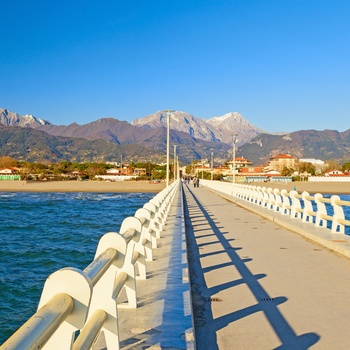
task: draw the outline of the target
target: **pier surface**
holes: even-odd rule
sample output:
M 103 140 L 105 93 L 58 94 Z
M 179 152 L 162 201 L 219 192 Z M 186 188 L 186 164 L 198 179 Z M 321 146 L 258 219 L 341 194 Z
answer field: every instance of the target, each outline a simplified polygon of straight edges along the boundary
M 350 288 L 350 260 L 332 250 L 340 246 L 344 253 L 350 252 L 350 239 L 341 235 L 335 235 L 323 228 L 316 229 L 313 225 L 300 223 L 285 216 L 277 219 L 271 211 L 245 207 L 250 205 L 233 198 L 225 197 L 206 188 L 195 188 L 191 185 L 183 185 L 185 219 L 182 215 L 181 196 L 179 192 L 170 212 L 158 248 L 154 250 L 154 261 L 147 263 L 147 281 L 137 281 L 138 309 L 123 309 L 118 307 L 121 349 L 187 349 L 209 350 L 254 349 L 350 349 L 349 325 L 350 299 L 348 295 Z M 312 236 L 320 237 L 320 244 L 311 243 Z M 98 349 L 105 349 L 102 341 Z
M 159 240 L 158 247 L 153 250 L 153 261 L 147 261 L 147 280 L 137 280 L 137 309 L 121 308 L 119 304 L 127 301 L 124 293 L 118 299 L 118 313 L 120 336 L 120 349 L 125 350 L 129 349 L 138 350 L 148 349 L 157 350 L 164 349 L 189 350 L 194 348 L 193 322 L 188 271 L 186 236 L 183 210 L 182 191 L 178 191 L 175 197 Z M 103 338 L 97 342 L 96 349 L 103 350 L 107 349 Z
M 350 260 L 320 245 L 310 242 L 300 235 L 290 231 L 204 188 L 195 188 L 191 185 L 184 187 L 185 199 L 186 225 L 193 297 L 196 340 L 198 349 L 345 349 L 350 349 L 349 325 L 350 299 L 347 294 L 350 289 Z M 340 244 L 348 244 L 347 240 L 342 241 L 343 235 L 338 235 Z
M 120 349 L 184 350 L 279 349 L 350 349 L 350 343 L 350 299 L 348 295 L 350 288 L 350 237 L 342 234 L 332 234 L 329 230 L 296 220 L 237 198 L 202 187 L 198 188 L 185 184 L 176 194 L 157 248 L 153 250 L 154 260 L 147 262 L 147 280 L 137 280 L 137 309 L 123 308 L 120 304 L 126 301 L 125 291 L 118 299 Z M 107 349 L 102 335 L 94 349 Z

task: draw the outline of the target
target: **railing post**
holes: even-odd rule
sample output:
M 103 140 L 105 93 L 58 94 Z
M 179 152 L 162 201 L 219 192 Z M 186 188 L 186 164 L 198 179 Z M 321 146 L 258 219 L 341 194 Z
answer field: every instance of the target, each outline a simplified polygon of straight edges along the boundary
M 122 270 L 127 249 L 127 244 L 124 238 L 119 234 L 115 232 L 109 232 L 102 236 L 99 241 L 96 251 L 94 260 L 96 259 L 108 249 L 114 249 L 117 251 L 117 255 L 113 262 L 103 274 L 94 286 L 92 298 L 88 317 L 88 321 L 92 318 L 96 311 L 101 310 L 105 311 L 108 316 L 101 329 L 104 333 L 105 338 L 108 350 L 119 350 L 119 333 L 118 324 L 117 301 L 113 294 L 115 279 L 118 272 Z
M 150 211 L 145 208 L 140 208 L 135 212 L 134 216 L 139 219 L 142 223 L 141 242 L 144 247 L 146 255 L 146 261 L 152 261 L 153 259 L 153 252 L 152 248 L 157 246 L 156 241 L 156 235 L 155 231 L 152 230 L 151 225 L 151 215 Z
M 141 238 L 141 234 L 142 226 L 140 220 L 135 217 L 128 217 L 123 220 L 120 230 L 120 234 L 126 239 L 127 243 L 127 248 L 124 265 L 123 266 L 122 271 L 129 275 L 125 284 L 125 289 L 127 296 L 128 303 L 118 304 L 124 308 L 137 308 L 136 278 L 136 263 L 141 277 L 141 278 L 145 279 L 146 275 L 146 271 L 145 252 L 141 252 L 137 249 L 136 244 Z M 130 238 L 124 235 L 133 230 L 134 234 Z M 141 257 L 134 259 L 134 254 L 140 254 Z
M 48 277 L 45 283 L 38 307 L 39 310 L 44 305 L 56 294 L 64 292 L 71 296 L 74 301 L 74 310 L 60 326 L 54 334 L 50 338 L 42 349 L 58 350 L 68 348 L 72 345 L 73 337 L 75 332 L 83 327 L 87 316 L 91 299 L 93 287 L 91 281 L 84 272 L 74 268 L 64 268 L 55 272 Z
M 159 229 L 161 232 L 163 229 L 164 221 L 164 217 L 162 209 L 161 204 L 156 198 L 152 198 L 149 203 L 154 205 L 156 210 L 155 215 L 156 219 L 158 223 Z
M 282 207 L 281 214 L 284 215 L 290 215 L 291 211 L 291 199 L 289 194 L 287 190 L 286 189 L 282 189 L 281 191 L 282 201 Z
M 338 232 L 343 234 L 345 233 L 345 229 L 344 225 L 340 224 L 338 221 L 338 219 L 344 220 L 345 219 L 343 207 L 342 206 L 337 204 L 336 201 L 340 201 L 340 197 L 338 195 L 334 195 L 332 196 L 331 197 L 331 204 L 333 207 L 333 211 L 334 211 L 333 215 L 332 226 L 332 233 L 338 233 Z
M 291 211 L 290 216 L 293 218 L 302 218 L 301 207 L 300 199 L 298 197 L 298 192 L 294 190 L 291 190 L 289 194 L 292 202 L 291 207 Z
M 270 187 L 268 188 L 267 189 L 267 193 L 268 199 L 267 206 L 269 210 L 274 210 L 276 201 L 275 198 L 275 196 L 272 188 Z
M 252 186 L 252 197 L 251 202 L 255 204 L 259 205 L 259 194 L 258 187 L 256 186 Z
M 38 311 L 53 299 L 57 294 L 64 293 L 70 296 L 73 300 L 74 309 L 60 325 L 56 326 L 50 326 L 51 331 L 47 332 L 48 333 L 44 340 L 40 340 L 37 348 L 54 350 L 69 349 L 72 345 L 75 332 L 83 327 L 86 319 L 90 303 L 92 292 L 92 283 L 86 274 L 82 271 L 72 268 L 63 268 L 51 274 L 47 279 L 45 283 L 38 307 Z M 30 333 L 30 326 L 26 327 L 28 332 L 27 337 L 27 342 L 35 337 L 39 336 L 39 331 L 43 332 L 48 325 Z
M 327 212 L 325 204 L 322 202 L 323 196 L 322 194 L 318 193 L 317 192 L 314 196 L 316 205 L 317 205 L 317 210 L 316 217 L 315 226 L 320 227 L 318 226 L 327 227 L 327 220 L 323 219 L 322 216 L 323 215 L 327 215 Z
M 278 188 L 276 188 L 272 191 L 274 192 L 275 200 L 274 211 L 277 212 L 281 213 L 282 207 L 282 197 L 281 193 Z
M 305 191 L 302 194 L 302 198 L 304 202 L 303 216 L 302 221 L 305 222 L 311 222 L 312 224 L 313 219 L 313 215 L 309 214 L 313 212 L 312 202 L 311 202 L 309 193 Z
M 262 187 L 261 189 L 262 193 L 262 205 L 264 208 L 268 207 L 269 198 L 268 196 L 267 189 L 266 187 Z
M 161 227 L 161 223 L 158 221 L 158 217 L 156 213 L 157 208 L 156 207 L 155 205 L 149 202 L 142 207 L 148 210 L 151 214 L 151 218 L 150 229 L 153 229 L 151 230 L 155 231 L 156 239 L 154 240 L 152 242 L 152 247 L 155 248 L 157 247 L 157 239 L 160 238 Z

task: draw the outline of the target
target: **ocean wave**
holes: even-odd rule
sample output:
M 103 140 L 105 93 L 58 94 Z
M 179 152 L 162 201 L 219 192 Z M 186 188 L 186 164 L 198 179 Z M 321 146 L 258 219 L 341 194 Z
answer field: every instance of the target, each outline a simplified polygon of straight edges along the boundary
M 19 193 L 0 193 L 0 200 L 2 218 L 0 228 L 0 261 L 2 268 L 0 283 L 0 325 L 2 332 L 0 339 L 1 344 L 11 334 L 27 319 L 32 315 L 40 298 L 43 284 L 48 276 L 59 269 L 66 267 L 72 267 L 83 269 L 93 260 L 99 239 L 104 234 L 111 231 L 118 231 L 123 219 L 132 215 L 155 195 L 151 193 L 33 193 L 17 192 Z

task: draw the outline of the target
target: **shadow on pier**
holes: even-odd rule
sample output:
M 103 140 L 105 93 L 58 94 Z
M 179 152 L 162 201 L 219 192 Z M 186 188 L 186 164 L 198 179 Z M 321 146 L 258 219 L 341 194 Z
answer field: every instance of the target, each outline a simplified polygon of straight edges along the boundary
M 185 217 L 188 245 L 189 263 L 191 276 L 197 349 L 227 349 L 231 348 L 260 349 L 307 349 L 319 341 L 320 337 L 316 332 L 308 332 L 298 335 L 278 307 L 288 301 L 288 297 L 269 292 L 262 282 L 268 276 L 267 272 L 257 273 L 251 270 L 248 265 L 258 266 L 254 263 L 254 246 L 246 245 L 241 235 L 251 236 L 250 232 L 243 232 L 250 228 L 256 236 L 260 234 L 258 224 L 262 219 L 204 189 L 185 186 Z M 266 260 L 270 253 L 266 250 Z

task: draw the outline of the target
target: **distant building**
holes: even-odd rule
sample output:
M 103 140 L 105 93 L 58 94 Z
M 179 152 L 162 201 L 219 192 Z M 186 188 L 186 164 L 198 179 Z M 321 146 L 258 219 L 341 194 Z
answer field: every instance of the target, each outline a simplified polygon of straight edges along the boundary
M 275 170 L 281 173 L 284 168 L 292 169 L 296 169 L 297 168 L 297 164 L 298 162 L 296 158 L 288 154 L 278 154 L 278 155 L 271 157 L 269 163 L 269 171 Z
M 136 176 L 135 175 L 131 175 L 131 172 L 129 168 L 125 167 L 121 168 L 114 168 L 106 170 L 106 174 L 104 175 L 98 175 L 94 176 L 98 179 L 101 179 L 107 181 L 121 181 L 128 180 L 136 178 Z
M 323 165 L 326 163 L 323 161 L 318 159 L 308 158 L 303 158 L 299 159 L 299 162 L 310 163 L 314 165 Z
M 133 175 L 139 176 L 146 175 L 146 168 L 134 168 L 133 173 Z
M 315 176 L 309 177 L 309 181 L 312 182 L 324 182 L 328 183 L 332 182 L 336 182 L 349 184 L 350 182 L 350 174 L 347 172 L 343 172 L 339 170 L 332 170 L 327 172 L 326 172 L 324 176 Z
M 308 163 L 312 164 L 315 168 L 316 175 L 318 173 L 324 172 L 323 171 L 329 166 L 323 161 L 318 159 L 308 158 L 301 158 L 300 160 L 299 158 L 299 163 Z
M 16 174 L 16 170 L 12 168 L 4 168 L 0 169 L 0 174 L 3 175 L 7 175 Z
M 344 175 L 342 171 L 338 170 L 332 170 L 327 172 L 326 171 L 325 176 L 342 176 Z
M 254 173 L 255 174 L 260 174 L 264 173 L 263 168 L 262 166 L 258 166 L 254 167 L 255 166 L 252 166 L 248 167 L 243 167 L 239 169 L 239 173 L 250 174 Z
M 214 169 L 215 172 L 219 174 L 222 174 L 224 176 L 228 176 L 226 175 L 231 174 L 232 176 L 232 171 L 229 167 L 221 165 L 215 168 Z
M 252 162 L 249 160 L 243 157 L 238 157 L 240 158 L 235 158 L 234 167 L 235 165 L 235 173 L 240 172 L 240 169 L 246 167 L 248 167 L 252 165 Z M 227 162 L 231 170 L 231 174 L 232 173 L 233 167 L 233 160 L 231 160 Z
M 16 170 L 12 168 L 4 168 L 0 169 L 0 180 L 20 180 L 20 175 L 18 175 Z
M 208 162 L 204 161 L 203 160 L 203 165 L 201 161 L 198 161 L 195 167 L 194 172 L 196 176 L 203 171 L 207 172 L 209 171 L 210 173 L 211 169 L 211 165 Z
M 106 175 L 118 176 L 123 175 L 130 175 L 130 170 L 128 168 L 124 167 L 122 168 L 114 168 L 106 170 Z

